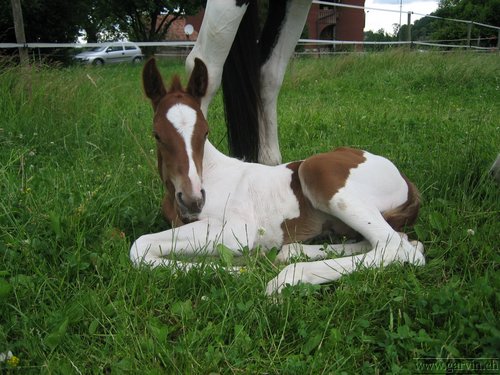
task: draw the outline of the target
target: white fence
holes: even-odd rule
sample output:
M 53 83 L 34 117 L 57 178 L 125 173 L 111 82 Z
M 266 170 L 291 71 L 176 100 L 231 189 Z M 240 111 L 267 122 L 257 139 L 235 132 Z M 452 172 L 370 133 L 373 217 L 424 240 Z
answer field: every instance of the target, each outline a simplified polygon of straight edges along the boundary
M 500 27 L 480 23 L 472 21 L 440 17 L 432 15 L 406 11 L 380 8 L 368 7 L 314 0 L 313 3 L 326 6 L 358 9 L 361 11 L 368 11 L 391 12 L 407 15 L 407 31 L 406 40 L 402 41 L 388 41 L 384 42 L 325 40 L 303 39 L 299 39 L 299 45 L 306 46 L 321 46 L 325 47 L 348 46 L 409 46 L 454 49 L 494 50 L 498 51 L 500 48 Z M 461 39 L 447 40 L 412 40 L 411 25 L 411 15 L 415 15 L 448 21 L 467 24 L 467 36 Z M 32 51 L 35 58 L 42 55 L 41 49 L 68 48 L 73 48 L 77 49 L 100 46 L 102 44 L 96 43 L 26 43 L 22 44 L 16 43 L 0 43 L 0 49 L 24 48 Z M 173 56 L 182 56 L 188 53 L 194 42 L 182 41 L 166 41 L 164 42 L 135 42 L 141 47 L 164 47 L 165 51 L 158 55 Z M 498 33 L 496 46 L 492 47 L 483 47 L 478 44 L 488 38 L 480 38 L 472 39 L 471 32 L 474 26 L 494 30 Z M 319 50 L 310 50 L 302 53 L 319 53 Z

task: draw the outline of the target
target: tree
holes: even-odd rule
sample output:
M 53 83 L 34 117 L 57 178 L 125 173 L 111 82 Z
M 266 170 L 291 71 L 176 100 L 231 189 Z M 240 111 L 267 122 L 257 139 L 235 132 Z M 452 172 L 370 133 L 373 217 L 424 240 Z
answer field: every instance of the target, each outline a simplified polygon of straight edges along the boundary
M 364 41 L 369 42 L 385 42 L 394 41 L 398 39 L 390 34 L 386 32 L 382 28 L 374 32 L 370 30 L 365 32 L 364 33 Z M 365 45 L 364 48 L 365 51 L 378 51 L 383 50 L 387 48 L 387 46 L 381 45 Z
M 431 14 L 439 17 L 457 19 L 476 22 L 496 26 L 500 26 L 500 0 L 441 0 L 437 10 Z M 416 21 L 412 29 L 412 35 L 414 40 L 454 40 L 467 38 L 467 23 L 461 23 L 439 19 L 425 17 Z M 490 28 L 473 26 L 471 35 L 473 38 L 496 37 L 498 32 Z
M 84 15 L 78 10 L 85 0 L 75 0 L 70 2 L 63 0 L 33 0 L 22 2 L 26 38 L 27 42 L 75 42 L 79 34 L 79 24 Z M 0 30 L 6 30 L 0 36 L 0 42 L 15 42 L 15 37 L 13 27 L 12 11 L 11 7 L 10 0 L 0 0 Z
M 206 1 L 203 0 L 168 1 L 162 0 L 29 0 L 22 3 L 26 37 L 27 43 L 42 42 L 60 43 L 67 42 L 76 42 L 84 30 L 87 36 L 87 42 L 97 42 L 107 40 L 115 40 L 121 37 L 126 37 L 138 41 L 156 41 L 163 40 L 170 25 L 177 19 L 185 15 L 195 14 Z M 10 0 L 0 0 L 0 42 L 16 42 Z M 57 54 L 67 54 L 69 50 L 58 50 Z M 153 51 L 146 49 L 146 53 Z
M 79 10 L 87 0 L 74 0 L 70 2 L 63 0 L 33 0 L 21 2 L 24 22 L 25 37 L 28 43 L 44 42 L 61 43 L 70 42 L 74 42 L 78 39 L 80 29 L 79 24 L 85 14 L 79 11 Z M 0 31 L 0 42 L 15 43 L 16 39 L 14 31 L 14 25 L 10 0 L 0 0 Z M 64 61 L 68 61 L 70 57 L 70 51 L 67 49 L 43 49 L 44 54 L 53 60 Z M 3 53 L 10 54 L 18 53 L 13 49 L 3 51 Z
M 117 21 L 117 26 L 119 30 L 127 34 L 129 38 L 138 41 L 159 41 L 164 39 L 168 29 L 174 21 L 183 16 L 188 15 L 195 14 L 206 1 L 200 0 L 174 1 L 152 0 L 108 0 L 106 1 L 98 1 L 101 14 L 108 14 Z M 146 54 L 151 54 L 155 48 L 145 48 Z

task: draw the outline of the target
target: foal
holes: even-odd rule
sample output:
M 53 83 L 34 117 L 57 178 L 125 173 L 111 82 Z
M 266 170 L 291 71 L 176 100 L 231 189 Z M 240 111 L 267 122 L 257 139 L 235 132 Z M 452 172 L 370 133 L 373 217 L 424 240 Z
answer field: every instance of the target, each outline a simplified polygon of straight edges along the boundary
M 355 149 L 341 148 L 300 161 L 276 166 L 268 166 L 244 162 L 221 154 L 207 139 L 208 125 L 200 108 L 200 102 L 207 89 L 208 77 L 205 64 L 197 58 L 186 90 L 182 89 L 178 76 L 173 78 L 170 90 L 166 90 L 154 59 L 147 61 L 143 71 L 144 89 L 154 108 L 153 133 L 157 141 L 158 168 L 166 189 L 163 212 L 176 228 L 158 233 L 143 235 L 133 243 L 129 254 L 134 265 L 146 264 L 153 267 L 171 265 L 175 262 L 164 257 L 174 252 L 191 255 L 199 254 L 200 250 L 210 254 L 217 254 L 216 245 L 222 243 L 237 254 L 242 247 L 282 248 L 277 259 L 287 262 L 293 256 L 302 254 L 316 261 L 289 264 L 267 286 L 266 293 L 280 292 L 284 286 L 304 282 L 318 284 L 334 280 L 354 271 L 360 266 L 369 267 L 385 266 L 393 262 L 407 262 L 424 265 L 423 246 L 420 242 L 408 242 L 407 237 L 396 232 L 416 220 L 420 200 L 416 189 L 388 159 Z M 322 246 L 298 244 L 329 232 L 341 235 L 361 235 L 365 240 L 359 243 Z M 350 256 L 323 260 L 329 252 Z M 352 255 L 362 251 L 368 251 L 364 254 Z

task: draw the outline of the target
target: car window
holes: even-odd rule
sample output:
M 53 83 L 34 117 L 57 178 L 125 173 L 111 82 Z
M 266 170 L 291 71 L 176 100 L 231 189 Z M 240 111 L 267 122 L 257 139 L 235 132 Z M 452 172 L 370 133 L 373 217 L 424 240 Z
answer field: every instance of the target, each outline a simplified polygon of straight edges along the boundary
M 107 52 L 120 51 L 124 50 L 122 46 L 109 46 L 107 50 Z
M 138 49 L 134 46 L 130 45 L 126 45 L 125 48 L 125 50 L 135 50 Z

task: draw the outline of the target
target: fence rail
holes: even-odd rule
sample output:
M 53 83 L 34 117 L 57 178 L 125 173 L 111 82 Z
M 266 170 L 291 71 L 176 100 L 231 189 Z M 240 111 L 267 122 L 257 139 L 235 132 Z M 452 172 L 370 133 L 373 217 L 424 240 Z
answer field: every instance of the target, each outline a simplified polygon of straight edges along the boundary
M 440 48 L 450 48 L 452 49 L 463 48 L 488 51 L 495 50 L 500 50 L 500 27 L 467 20 L 448 18 L 428 14 L 424 14 L 408 11 L 370 7 L 314 0 L 313 3 L 321 5 L 325 5 L 333 7 L 350 8 L 362 10 L 389 12 L 407 14 L 407 22 L 408 28 L 407 40 L 403 41 L 353 41 L 305 39 L 299 39 L 299 45 L 306 46 L 344 46 L 348 45 L 359 46 L 416 46 Z M 464 23 L 468 25 L 467 38 L 454 40 L 451 42 L 466 42 L 463 44 L 446 44 L 445 41 L 419 40 L 412 40 L 411 27 L 411 15 L 415 15 L 459 23 Z M 0 49 L 9 49 L 16 48 L 28 50 L 33 50 L 38 49 L 40 55 L 40 49 L 69 48 L 79 49 L 84 48 L 97 47 L 103 45 L 99 43 L 37 43 L 0 43 Z M 496 47 L 483 47 L 479 46 L 479 41 L 490 40 L 494 38 L 471 38 L 471 30 L 473 26 L 483 27 L 493 29 L 498 31 L 497 43 Z M 162 42 L 135 42 L 139 47 L 164 47 L 176 49 L 180 48 L 187 49 L 193 47 L 196 42 L 182 41 L 166 41 Z M 323 51 L 308 51 L 312 53 L 325 52 Z M 473 40 L 477 42 L 477 46 L 472 45 Z M 185 50 L 180 54 L 185 54 Z

